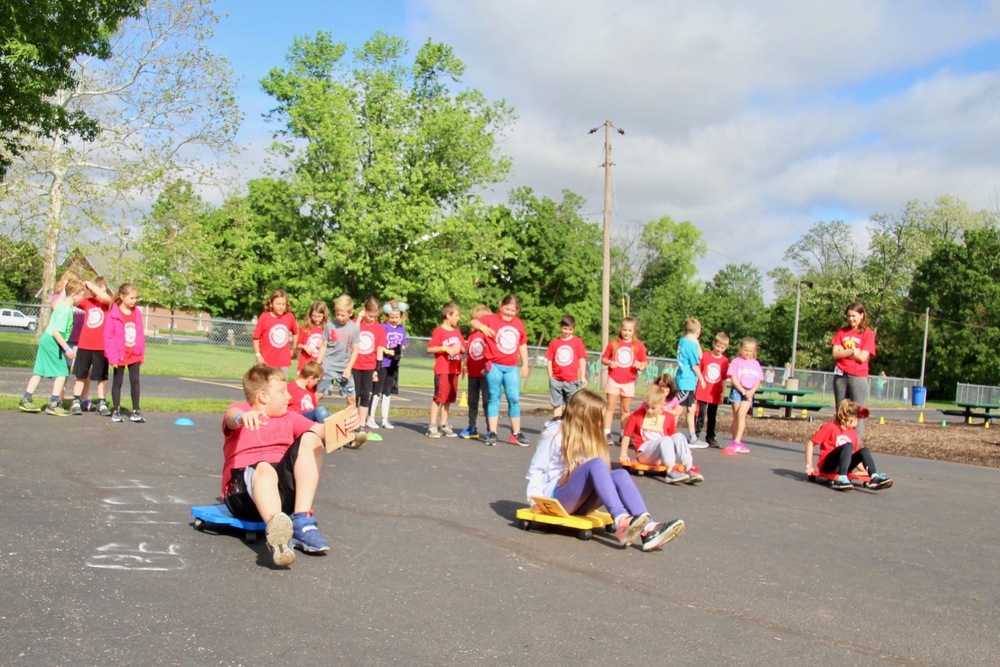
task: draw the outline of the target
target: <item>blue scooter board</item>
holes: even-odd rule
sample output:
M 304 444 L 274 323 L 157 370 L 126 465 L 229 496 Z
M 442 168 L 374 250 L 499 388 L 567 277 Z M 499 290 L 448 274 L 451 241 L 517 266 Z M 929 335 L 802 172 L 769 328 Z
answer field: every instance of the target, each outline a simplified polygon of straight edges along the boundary
M 249 521 L 240 519 L 233 516 L 224 504 L 196 506 L 191 509 L 191 514 L 194 519 L 194 528 L 200 532 L 211 526 L 225 526 L 244 531 L 244 540 L 248 545 L 256 542 L 258 537 L 266 528 L 266 523 L 259 521 Z

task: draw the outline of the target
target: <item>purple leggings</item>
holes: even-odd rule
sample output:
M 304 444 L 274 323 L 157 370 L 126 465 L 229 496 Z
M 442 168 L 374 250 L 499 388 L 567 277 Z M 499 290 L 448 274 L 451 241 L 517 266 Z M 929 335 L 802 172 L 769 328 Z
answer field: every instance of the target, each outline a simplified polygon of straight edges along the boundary
M 570 514 L 586 514 L 604 505 L 612 517 L 616 518 L 624 514 L 635 516 L 647 512 L 645 504 L 629 473 L 625 469 L 611 470 L 602 458 L 594 458 L 576 468 L 565 483 L 556 486 L 554 496 Z

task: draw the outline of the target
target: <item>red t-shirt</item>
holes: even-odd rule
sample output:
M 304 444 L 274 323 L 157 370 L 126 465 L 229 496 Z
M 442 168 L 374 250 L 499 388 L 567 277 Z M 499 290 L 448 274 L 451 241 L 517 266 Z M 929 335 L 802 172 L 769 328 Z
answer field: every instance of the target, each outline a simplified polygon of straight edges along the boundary
M 478 331 L 472 331 L 469 336 L 468 341 L 467 359 L 466 364 L 468 378 L 484 378 L 486 360 L 485 355 L 485 350 L 486 346 L 484 334 Z
M 833 450 L 842 445 L 852 444 L 852 452 L 858 452 L 859 446 L 857 432 L 854 428 L 846 429 L 839 426 L 835 421 L 824 423 L 809 440 L 819 447 L 819 456 L 817 468 L 822 470 L 826 458 Z
M 437 375 L 448 374 L 460 375 L 462 366 L 462 354 L 451 355 L 445 352 L 434 352 L 435 357 L 433 373 Z M 432 348 L 457 344 L 461 346 L 465 343 L 461 333 L 457 328 L 449 330 L 442 326 L 437 326 L 432 333 L 428 347 Z
M 515 316 L 510 322 L 506 321 L 498 314 L 491 314 L 480 319 L 479 322 L 489 327 L 495 333 L 492 338 L 486 336 L 486 357 L 487 361 L 506 366 L 517 366 L 520 358 L 519 352 L 520 346 L 527 344 L 527 336 L 523 322 Z
M 230 430 L 223 417 L 222 431 L 224 438 L 223 454 L 224 460 L 222 479 L 222 493 L 225 494 L 226 487 L 231 477 L 231 470 L 235 468 L 243 468 L 263 462 L 274 463 L 280 462 L 291 444 L 300 436 L 316 424 L 295 412 L 286 412 L 283 416 L 267 418 L 267 423 L 254 430 L 239 427 Z M 235 402 L 228 407 L 235 407 L 242 411 L 248 411 L 252 407 L 246 402 Z
M 312 410 L 317 407 L 318 401 L 315 392 L 300 386 L 295 381 L 287 383 L 287 389 L 291 397 L 288 407 L 289 410 L 300 414 Z
M 305 345 L 318 351 L 319 348 L 323 341 L 323 326 L 311 325 L 300 330 L 298 336 L 296 343 L 298 345 Z M 301 371 L 305 364 L 311 361 L 320 361 L 317 357 L 310 354 L 305 349 L 300 349 L 299 352 L 297 368 Z
M 277 368 L 288 368 L 291 364 L 291 343 L 294 336 L 298 331 L 297 323 L 293 315 L 289 311 L 276 318 L 270 311 L 265 311 L 258 318 L 253 334 L 253 340 L 260 340 L 260 352 L 266 365 Z
M 714 404 L 721 404 L 723 391 L 729 368 L 729 359 L 724 355 L 716 356 L 710 351 L 704 351 L 700 363 L 701 372 L 707 386 L 703 388 L 699 384 L 696 390 L 695 397 L 697 401 Z
M 839 345 L 848 349 L 858 348 L 869 352 L 870 356 L 875 356 L 876 352 L 875 335 L 874 331 L 869 328 L 860 333 L 846 327 L 838 330 L 832 339 L 831 345 Z M 850 358 L 837 360 L 836 366 L 841 372 L 852 376 L 867 377 L 869 373 L 869 363 Z
M 366 323 L 362 320 L 358 325 L 359 329 L 358 356 L 353 368 L 357 370 L 375 370 L 379 364 L 378 356 L 378 349 L 387 347 L 387 337 L 384 328 L 380 322 Z
M 646 348 L 641 341 L 634 339 L 630 342 L 626 342 L 619 339 L 609 343 L 602 356 L 607 360 L 614 359 L 617 364 L 616 368 L 609 368 L 609 378 L 619 384 L 626 384 L 637 381 L 638 370 L 634 367 L 636 363 L 647 361 Z
M 622 435 L 631 438 L 629 446 L 634 447 L 637 452 L 647 439 L 647 435 L 642 426 L 646 416 L 646 406 L 644 402 L 636 411 L 632 412 L 627 421 Z M 673 436 L 676 432 L 676 419 L 673 414 L 663 411 L 662 415 L 664 419 L 663 424 L 662 435 L 666 435 Z
M 568 340 L 560 338 L 553 339 L 548 346 L 546 353 L 546 359 L 552 362 L 552 377 L 557 380 L 567 382 L 579 382 L 580 359 L 585 359 L 587 354 L 586 349 L 581 339 L 574 335 Z
M 79 307 L 84 313 L 83 322 L 78 341 L 78 347 L 85 350 L 98 351 L 104 351 L 103 330 L 106 316 L 110 308 L 110 304 L 106 304 L 102 301 L 87 298 L 80 302 Z

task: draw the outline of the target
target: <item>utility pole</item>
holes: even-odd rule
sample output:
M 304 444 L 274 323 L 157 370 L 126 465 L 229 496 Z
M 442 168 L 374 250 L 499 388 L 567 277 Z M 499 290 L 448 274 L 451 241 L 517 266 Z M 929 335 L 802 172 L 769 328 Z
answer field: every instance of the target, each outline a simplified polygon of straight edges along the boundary
M 611 201 L 611 133 L 613 125 L 610 120 L 606 120 L 604 124 L 605 129 L 604 166 L 605 179 L 604 185 L 603 240 L 602 293 L 601 351 L 606 350 L 609 340 L 610 300 L 610 276 L 611 272 L 610 251 Z M 614 128 L 619 134 L 624 135 L 624 129 Z M 590 134 L 596 133 L 599 128 L 594 128 L 589 131 Z M 603 387 L 603 375 L 605 371 L 602 370 L 602 378 L 600 383 Z

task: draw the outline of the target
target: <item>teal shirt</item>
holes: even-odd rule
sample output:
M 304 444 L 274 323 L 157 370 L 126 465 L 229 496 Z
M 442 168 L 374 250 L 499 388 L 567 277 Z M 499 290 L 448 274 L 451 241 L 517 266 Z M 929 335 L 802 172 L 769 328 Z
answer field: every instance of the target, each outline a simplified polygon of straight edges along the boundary
M 54 309 L 45 333 L 53 335 L 57 332 L 60 334 L 64 342 L 68 342 L 73 326 L 73 309 L 72 305 L 60 302 Z

